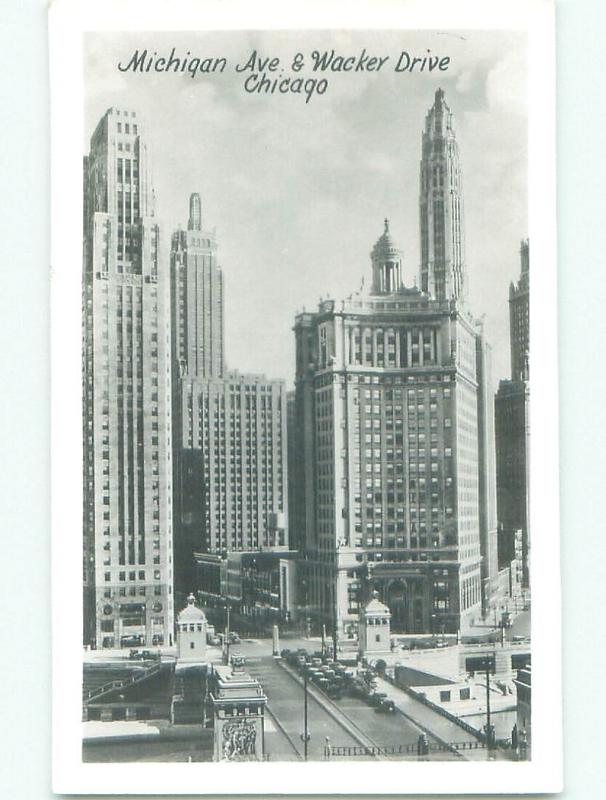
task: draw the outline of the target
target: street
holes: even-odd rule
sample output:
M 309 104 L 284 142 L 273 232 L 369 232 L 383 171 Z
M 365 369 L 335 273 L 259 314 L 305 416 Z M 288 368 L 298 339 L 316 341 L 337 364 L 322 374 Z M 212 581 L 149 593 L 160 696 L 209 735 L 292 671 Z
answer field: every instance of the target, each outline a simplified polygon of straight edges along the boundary
M 266 747 L 271 753 L 272 760 L 286 755 L 293 757 L 293 744 L 301 756 L 305 750 L 301 739 L 304 729 L 304 692 L 302 686 L 275 662 L 272 655 L 260 658 L 250 658 L 247 662 L 247 671 L 262 684 L 268 699 L 268 705 L 273 716 L 277 718 L 289 737 L 290 743 L 285 736 L 275 737 L 273 744 L 280 748 L 280 752 L 271 752 L 269 740 Z M 331 743 L 348 746 L 354 746 L 360 743 L 347 733 L 312 695 L 308 692 L 308 730 L 311 735 L 308 745 L 308 758 L 314 760 L 323 760 L 326 737 L 330 738 Z

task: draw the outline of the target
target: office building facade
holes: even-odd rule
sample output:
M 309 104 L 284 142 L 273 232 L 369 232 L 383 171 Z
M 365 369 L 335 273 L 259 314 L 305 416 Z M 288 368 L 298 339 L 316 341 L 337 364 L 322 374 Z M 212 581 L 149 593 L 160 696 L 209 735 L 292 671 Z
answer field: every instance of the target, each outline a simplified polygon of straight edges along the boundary
M 316 312 L 299 314 L 296 319 L 296 384 L 294 404 L 294 458 L 292 525 L 293 540 L 299 549 L 299 603 L 316 627 L 324 624 L 341 638 L 355 638 L 360 610 L 375 588 L 390 609 L 392 629 L 397 632 L 455 632 L 468 627 L 482 615 L 483 579 L 496 572 L 496 537 L 492 395 L 489 388 L 490 352 L 481 327 L 467 311 L 463 301 L 465 281 L 460 170 L 451 115 L 442 92 L 438 90 L 423 133 L 420 203 L 422 249 L 421 288 L 404 287 L 402 255 L 387 226 L 371 252 L 372 278 L 370 293 L 340 301 L 324 300 Z
M 530 554 L 529 497 L 529 453 L 530 440 L 529 407 L 529 243 L 527 239 L 521 243 L 520 253 L 521 269 L 519 281 L 510 285 L 509 294 L 511 355 L 511 379 L 500 381 L 495 401 L 497 469 L 497 505 L 500 530 L 501 565 L 520 560 L 516 556 L 518 549 L 516 543 L 521 535 L 522 549 L 522 584 L 526 589 L 529 585 Z
M 168 323 L 168 285 L 159 257 L 159 229 L 154 217 L 154 199 L 150 158 L 140 122 L 134 112 L 111 108 L 103 116 L 91 138 L 90 152 L 84 163 L 83 340 L 83 418 L 84 642 L 95 647 L 173 644 L 172 499 L 170 360 Z
M 186 594 L 194 587 L 210 597 L 231 596 L 235 605 L 242 605 L 241 579 L 228 578 L 236 563 L 243 563 L 240 554 L 260 551 L 282 553 L 288 551 L 286 425 L 286 395 L 284 383 L 255 374 L 240 373 L 225 368 L 223 275 L 218 263 L 215 235 L 203 228 L 200 197 L 196 193 L 190 197 L 190 214 L 187 230 L 174 233 L 171 250 L 173 388 L 174 428 L 175 506 L 178 591 Z M 258 586 L 268 585 L 269 578 L 259 576 Z M 273 567 L 278 570 L 278 554 Z M 267 558 L 261 561 L 269 570 Z

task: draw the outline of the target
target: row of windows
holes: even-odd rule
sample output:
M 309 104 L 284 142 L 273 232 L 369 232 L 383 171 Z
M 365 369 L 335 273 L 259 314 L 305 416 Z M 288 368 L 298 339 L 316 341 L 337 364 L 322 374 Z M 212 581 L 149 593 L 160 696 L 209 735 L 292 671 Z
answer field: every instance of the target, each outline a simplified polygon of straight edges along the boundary
M 141 580 L 145 580 L 146 573 L 143 571 L 135 572 L 137 571 L 130 571 L 128 581 Z M 104 572 L 104 582 L 111 582 L 112 578 L 112 572 Z M 161 570 L 154 570 L 153 575 L 153 580 L 161 580 Z M 125 571 L 121 571 L 118 576 L 119 582 L 124 582 L 127 580 Z

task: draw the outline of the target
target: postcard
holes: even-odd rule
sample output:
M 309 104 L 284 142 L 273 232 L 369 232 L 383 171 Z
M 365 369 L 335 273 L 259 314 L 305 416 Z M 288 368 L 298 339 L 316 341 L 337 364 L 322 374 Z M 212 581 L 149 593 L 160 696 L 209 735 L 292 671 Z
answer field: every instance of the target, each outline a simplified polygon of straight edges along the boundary
M 127 2 L 95 6 L 59 0 L 50 9 L 52 108 L 53 526 L 54 790 L 62 793 L 169 794 L 383 794 L 545 792 L 561 789 L 558 523 L 553 8 L 541 0 L 506 7 L 468 2 L 300 5 Z

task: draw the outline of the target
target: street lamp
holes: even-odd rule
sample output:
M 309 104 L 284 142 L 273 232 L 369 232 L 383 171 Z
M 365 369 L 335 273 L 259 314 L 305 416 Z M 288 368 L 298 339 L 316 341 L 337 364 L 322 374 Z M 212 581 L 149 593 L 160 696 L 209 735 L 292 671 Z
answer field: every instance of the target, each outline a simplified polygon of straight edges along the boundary
M 490 690 L 490 681 L 491 660 L 489 656 L 486 656 L 483 660 L 483 666 L 485 671 L 486 689 L 486 723 L 485 727 L 486 737 L 487 754 L 489 759 L 491 758 L 491 752 L 494 742 L 494 727 L 491 723 Z M 493 655 L 495 670 L 496 668 L 496 650 Z
M 344 541 L 338 540 L 335 547 L 335 565 L 336 567 L 335 578 L 333 586 L 333 613 L 334 615 L 332 639 L 333 637 L 333 661 L 337 663 L 338 637 L 338 593 L 339 571 L 339 552 Z
M 250 574 L 250 591 L 251 609 L 252 613 L 256 616 L 256 610 L 257 606 L 256 602 L 257 584 L 257 563 L 256 558 L 253 558 L 251 562 L 249 574 Z
M 304 733 L 300 735 L 304 745 L 304 760 L 307 761 L 308 757 L 308 743 L 310 736 L 308 729 L 308 673 L 306 668 L 304 671 Z
M 338 599 L 337 595 L 338 579 L 338 569 L 335 583 L 333 588 L 334 596 L 334 610 L 333 633 L 332 637 L 333 639 L 333 662 L 337 662 L 338 638 L 338 633 L 337 629 L 338 623 L 338 614 L 337 605 Z
M 311 620 L 309 615 L 308 596 L 308 582 L 306 577 L 301 578 L 301 586 L 303 594 L 304 606 L 304 634 L 306 638 L 310 638 L 311 632 Z
M 230 622 L 230 612 L 229 595 L 225 594 L 226 614 L 226 619 L 224 637 L 224 653 L 225 663 L 229 665 L 229 650 L 230 644 L 229 640 Z

